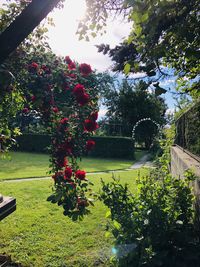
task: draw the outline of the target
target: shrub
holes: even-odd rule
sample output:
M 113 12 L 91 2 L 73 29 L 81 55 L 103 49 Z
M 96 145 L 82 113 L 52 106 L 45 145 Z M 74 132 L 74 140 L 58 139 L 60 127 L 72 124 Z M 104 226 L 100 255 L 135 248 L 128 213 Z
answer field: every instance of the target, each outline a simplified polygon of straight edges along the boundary
M 94 149 L 88 154 L 92 156 L 111 158 L 126 158 L 133 159 L 134 157 L 134 146 L 133 141 L 131 138 L 125 137 L 111 137 L 107 136 L 105 137 L 101 136 L 101 137 L 96 136 L 91 138 L 96 142 L 96 144 Z
M 122 186 L 117 179 L 107 185 L 103 182 L 103 191 L 101 195 L 101 199 L 110 210 L 110 215 L 112 220 L 109 224 L 109 228 L 114 236 L 116 248 L 115 247 L 116 256 L 114 259 L 118 262 L 120 266 L 132 266 L 137 267 L 141 266 L 150 267 L 155 267 L 159 266 L 166 267 L 191 266 L 195 267 L 199 266 L 200 254 L 200 242 L 196 233 L 193 221 L 194 217 L 193 202 L 193 196 L 189 184 L 191 176 L 188 175 L 185 180 L 181 180 L 173 178 L 169 175 L 165 176 L 162 180 L 158 178 L 157 174 L 154 170 L 149 176 L 137 179 L 137 193 L 133 194 L 128 190 L 128 185 Z
M 16 140 L 17 140 L 17 145 L 15 148 L 15 150 L 23 151 L 28 152 L 47 152 L 47 149 L 50 145 L 51 139 L 50 135 L 38 134 L 24 134 L 19 136 L 18 136 Z
M 94 149 L 88 152 L 88 155 L 93 157 L 120 158 L 127 158 L 131 159 L 134 158 L 134 149 L 133 142 L 131 138 L 121 137 L 100 137 L 94 136 L 90 139 L 92 139 L 96 142 Z M 47 148 L 50 144 L 50 136 L 42 134 L 24 134 L 20 136 L 17 139 L 18 146 L 15 148 L 18 150 L 30 152 L 46 152 Z

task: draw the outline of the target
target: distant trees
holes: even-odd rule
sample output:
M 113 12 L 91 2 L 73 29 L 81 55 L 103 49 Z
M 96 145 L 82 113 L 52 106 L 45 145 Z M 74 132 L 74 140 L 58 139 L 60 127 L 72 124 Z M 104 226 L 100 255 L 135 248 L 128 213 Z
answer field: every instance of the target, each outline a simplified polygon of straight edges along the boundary
M 121 84 L 117 87 L 109 88 L 105 94 L 104 100 L 103 102 L 107 109 L 106 117 L 105 121 L 110 124 L 121 125 L 121 126 L 115 134 L 121 134 L 125 136 L 131 136 L 133 127 L 140 119 L 149 117 L 153 120 L 162 126 L 166 123 L 165 114 L 167 107 L 164 101 L 161 97 L 156 96 L 154 92 L 150 92 L 148 85 L 143 81 L 138 82 L 134 85 L 131 85 L 127 80 L 123 80 Z M 147 121 L 140 124 L 136 129 L 136 141 L 145 143 L 146 148 L 149 148 L 154 138 L 158 131 L 158 127 L 151 122 L 151 121 Z

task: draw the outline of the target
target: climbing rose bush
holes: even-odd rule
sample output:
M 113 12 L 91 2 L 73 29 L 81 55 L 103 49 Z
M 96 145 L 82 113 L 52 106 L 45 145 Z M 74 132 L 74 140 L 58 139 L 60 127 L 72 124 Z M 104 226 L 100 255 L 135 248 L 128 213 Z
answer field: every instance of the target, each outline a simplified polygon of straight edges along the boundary
M 98 127 L 97 121 L 98 115 L 97 103 L 98 99 L 98 95 L 94 72 L 92 71 L 91 66 L 85 63 L 79 64 L 71 60 L 69 56 L 66 56 L 65 59 L 58 59 L 54 61 L 52 65 L 40 64 L 36 62 L 32 62 L 27 66 L 27 70 L 30 74 L 26 86 L 28 88 L 26 97 L 27 101 L 22 111 L 26 117 L 31 110 L 37 110 L 48 129 L 51 136 L 50 159 L 52 177 L 54 181 L 54 193 L 47 199 L 53 203 L 56 203 L 64 208 L 64 214 L 71 217 L 76 220 L 89 212 L 88 206 L 92 204 L 92 201 L 88 188 L 92 183 L 88 180 L 86 172 L 80 169 L 77 163 L 77 159 L 81 158 L 84 153 L 94 148 L 95 144 L 94 140 L 88 140 Z

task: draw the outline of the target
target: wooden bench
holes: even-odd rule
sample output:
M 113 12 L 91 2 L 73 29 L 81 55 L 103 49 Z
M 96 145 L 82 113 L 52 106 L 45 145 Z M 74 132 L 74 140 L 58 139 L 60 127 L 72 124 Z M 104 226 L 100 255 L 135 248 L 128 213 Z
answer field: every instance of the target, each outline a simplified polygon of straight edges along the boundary
M 5 196 L 0 195 L 0 221 L 2 220 L 16 210 L 16 199 L 11 197 Z

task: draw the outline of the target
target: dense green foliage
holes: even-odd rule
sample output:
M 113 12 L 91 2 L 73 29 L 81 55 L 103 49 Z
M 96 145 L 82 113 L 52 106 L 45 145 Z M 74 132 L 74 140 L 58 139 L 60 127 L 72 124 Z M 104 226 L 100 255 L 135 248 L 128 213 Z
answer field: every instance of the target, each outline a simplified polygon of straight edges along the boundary
M 96 144 L 94 149 L 89 153 L 89 155 L 94 156 L 109 158 L 115 158 L 134 159 L 134 144 L 132 139 L 131 138 L 123 137 L 112 137 L 108 136 L 104 137 L 100 137 L 96 136 L 97 137 L 92 137 Z
M 136 182 L 137 190 L 133 195 L 129 189 L 129 185 L 121 185 L 115 177 L 113 182 L 107 183 L 103 182 L 101 198 L 111 211 L 106 214 L 112 220 L 108 225 L 109 231 L 111 231 L 115 238 L 115 250 L 116 256 L 112 259 L 121 266 L 148 266 L 146 267 L 157 266 L 166 267 L 191 266 L 198 267 L 200 258 L 200 241 L 198 231 L 198 226 L 196 223 L 196 215 L 194 207 L 194 195 L 191 187 L 191 183 L 195 178 L 194 174 L 188 171 L 184 179 L 175 178 L 171 176 L 168 169 L 169 159 L 169 145 L 171 145 L 173 136 L 173 131 L 169 130 L 166 136 L 168 142 L 162 141 L 163 154 L 158 161 L 156 169 L 151 171 L 149 175 L 145 176 L 139 176 Z
M 94 149 L 88 152 L 89 157 L 90 156 L 96 156 L 106 158 L 120 158 L 133 159 L 134 157 L 134 146 L 133 142 L 131 138 L 119 137 L 103 137 L 93 136 L 92 138 L 95 142 L 96 143 Z M 50 145 L 50 136 L 48 135 L 36 134 L 24 134 L 20 136 L 17 139 L 18 146 L 16 146 L 16 149 L 20 151 L 35 152 L 44 152 L 48 150 L 48 146 Z
M 200 252 L 200 243 L 194 228 L 193 219 L 194 221 L 193 196 L 189 185 L 190 179 L 181 180 L 173 178 L 169 175 L 161 178 L 155 173 L 151 173 L 149 176 L 137 179 L 138 194 L 131 194 L 128 185 L 122 186 L 115 178 L 114 182 L 107 184 L 103 183 L 103 192 L 101 197 L 106 206 L 110 208 L 112 222 L 110 228 L 116 240 L 116 244 L 117 260 L 121 266 L 133 266 L 137 267 L 142 266 L 159 266 L 166 267 L 191 266 L 195 267 L 199 266 Z
M 188 150 L 196 155 L 200 156 L 200 119 L 199 121 L 200 115 L 200 102 L 198 102 L 176 120 L 176 134 L 175 143 L 184 148 Z
M 104 27 L 108 18 L 112 15 L 120 14 L 124 15 L 124 20 L 132 23 L 132 29 L 126 41 L 112 49 L 107 45 L 100 46 L 98 50 L 109 54 L 115 63 L 114 70 L 124 70 L 127 75 L 130 72 L 144 72 L 150 77 L 154 77 L 158 72 L 161 78 L 165 76 L 164 66 L 173 68 L 181 81 L 184 90 L 190 91 L 191 90 L 198 95 L 199 89 L 199 66 L 200 60 L 199 53 L 200 37 L 199 32 L 200 18 L 199 13 L 200 9 L 199 0 L 190 0 L 192 1 L 178 0 L 167 1 L 147 0 L 143 1 L 121 0 L 114 1 L 110 0 L 95 1 L 87 0 L 88 13 L 85 21 L 79 25 L 79 33 L 82 38 L 88 33 L 95 37 L 97 31 L 101 31 Z M 193 83 L 188 83 L 185 78 L 193 80 Z

